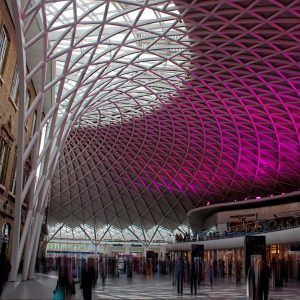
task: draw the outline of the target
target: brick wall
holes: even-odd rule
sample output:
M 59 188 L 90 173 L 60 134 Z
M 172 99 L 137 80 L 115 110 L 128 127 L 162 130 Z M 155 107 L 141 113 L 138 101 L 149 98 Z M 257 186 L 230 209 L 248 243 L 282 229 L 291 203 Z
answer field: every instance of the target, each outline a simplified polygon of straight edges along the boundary
M 14 172 L 14 160 L 17 143 L 18 119 L 18 108 L 10 98 L 11 88 L 15 69 L 17 62 L 16 39 L 14 25 L 5 1 L 0 1 L 0 27 L 4 25 L 9 37 L 9 43 L 2 74 L 0 74 L 0 134 L 3 127 L 4 127 L 10 131 L 10 148 L 7 167 L 4 182 L 0 186 L 0 239 L 2 234 L 2 228 L 3 224 L 8 223 L 12 224 L 12 229 L 10 235 L 10 241 L 8 249 L 8 254 L 10 257 L 12 238 L 13 224 L 14 195 L 11 190 L 11 185 Z M 25 146 L 29 143 L 31 136 L 33 121 L 33 113 L 29 119 L 25 128 Z M 32 83 L 30 83 L 28 89 L 30 96 L 31 102 L 37 94 Z M 26 165 L 32 165 L 29 160 Z M 25 213 L 26 208 L 26 203 L 23 208 Z M 6 202 L 5 209 L 2 207 Z

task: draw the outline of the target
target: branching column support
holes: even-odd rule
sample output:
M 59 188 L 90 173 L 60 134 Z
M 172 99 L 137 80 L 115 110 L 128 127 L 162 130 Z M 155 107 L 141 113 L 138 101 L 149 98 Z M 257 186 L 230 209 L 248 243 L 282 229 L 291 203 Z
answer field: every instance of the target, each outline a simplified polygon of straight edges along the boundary
M 101 237 L 98 242 L 97 245 L 101 244 L 100 243 L 108 232 L 112 225 L 109 225 L 106 230 Z
M 31 245 L 33 253 L 31 257 L 29 273 L 28 277 L 31 278 L 33 277 L 35 262 L 35 258 L 37 254 L 42 223 L 44 215 L 44 212 L 48 202 L 48 195 L 51 184 L 51 179 L 53 175 L 54 169 L 57 163 L 58 159 L 60 155 L 60 151 L 54 151 L 53 156 L 53 161 L 51 164 L 52 158 L 48 161 L 46 156 L 44 167 L 44 170 L 47 170 L 49 167 L 49 170 L 46 182 L 43 186 L 41 197 L 39 200 L 37 212 L 34 226 L 35 225 L 34 229 L 32 233 L 32 237 Z
M 79 226 L 82 231 L 93 244 L 95 244 L 94 240 L 92 239 L 94 238 L 91 238 L 84 228 L 80 225 Z
M 46 207 L 47 201 L 47 195 L 42 195 L 42 197 L 41 197 L 43 201 L 39 201 L 37 208 L 37 213 L 36 211 L 31 234 L 31 235 L 27 237 L 28 241 L 29 239 L 28 248 L 26 248 L 26 251 L 30 251 L 31 255 L 27 256 L 25 256 L 26 260 L 26 268 L 23 272 L 23 279 L 25 280 L 29 278 L 30 280 L 33 276 L 34 269 L 36 258 L 37 252 L 39 244 L 40 234 L 42 223 L 44 216 L 44 211 Z M 48 180 L 47 184 L 49 188 L 50 182 Z M 25 264 L 25 259 L 24 262 Z
M 20 250 L 19 248 L 20 244 L 20 237 L 22 205 L 23 200 L 22 196 L 23 184 L 23 177 L 24 163 L 23 159 L 24 141 L 24 117 L 26 93 L 26 84 L 25 80 L 26 76 L 26 58 L 24 46 L 25 44 L 25 38 L 23 34 L 23 29 L 24 25 L 22 21 L 21 12 L 22 12 L 20 0 L 16 0 L 12 2 L 12 8 L 13 17 L 15 21 L 15 29 L 18 37 L 16 40 L 17 46 L 17 50 L 19 66 L 19 101 L 18 108 L 19 106 L 18 121 L 18 131 L 17 138 L 18 142 L 17 155 L 17 169 L 18 171 L 16 175 L 16 194 L 14 218 L 13 234 L 12 249 L 12 253 L 11 260 L 12 268 L 9 279 L 11 281 L 15 281 L 18 270 L 18 257 Z M 28 230 L 28 227 L 24 229 Z
M 62 225 L 56 230 L 54 234 L 51 234 L 53 235 L 49 238 L 48 239 L 47 243 L 49 243 L 57 234 L 63 227 L 65 224 L 66 223 L 62 223 Z
M 136 234 L 135 233 L 135 232 L 128 227 L 127 230 L 131 232 L 143 245 L 147 246 L 147 242 L 145 242 Z
M 154 232 L 149 242 L 149 245 L 152 243 L 155 236 L 160 227 L 158 224 L 157 227 Z
M 26 280 L 28 276 L 29 260 L 30 262 L 32 256 L 31 247 L 32 239 L 36 239 L 33 232 L 33 226 L 27 234 L 25 249 L 24 259 L 23 274 L 23 280 Z M 39 137 L 36 142 L 33 149 L 33 153 L 32 158 L 38 158 L 39 154 L 40 145 L 42 132 L 41 123 L 37 122 L 36 130 L 35 134 Z M 36 202 L 39 202 L 39 197 L 35 198 L 34 194 L 35 194 L 34 188 L 36 184 L 35 181 L 37 176 L 34 176 L 35 179 L 32 185 L 30 192 L 30 198 L 28 210 L 33 212 Z M 44 97 L 43 95 L 38 105 L 37 114 L 37 120 L 41 120 L 42 110 L 42 106 Z M 33 159 L 32 163 L 33 167 L 33 172 L 36 174 L 38 166 L 38 159 Z M 46 69 L 44 67 L 42 74 L 42 85 L 46 84 L 45 83 L 45 74 Z M 44 211 L 41 212 L 43 218 Z
M 94 223 L 94 229 L 93 227 L 94 233 L 94 238 L 95 252 L 96 257 L 97 255 L 97 249 L 98 245 L 97 240 L 97 235 L 95 227 L 96 226 Z

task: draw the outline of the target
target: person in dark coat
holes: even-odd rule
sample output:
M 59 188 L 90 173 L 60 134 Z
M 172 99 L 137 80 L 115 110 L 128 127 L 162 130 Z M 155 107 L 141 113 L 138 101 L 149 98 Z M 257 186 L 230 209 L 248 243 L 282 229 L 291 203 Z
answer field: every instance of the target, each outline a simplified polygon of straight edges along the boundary
M 198 259 L 194 259 L 194 262 L 191 263 L 190 278 L 190 286 L 191 294 L 193 294 L 193 290 L 196 295 L 197 293 L 198 275 Z
M 240 260 L 236 260 L 235 271 L 236 269 L 236 284 L 240 284 L 241 282 L 241 277 L 242 269 L 241 262 Z
M 9 261 L 4 254 L 0 254 L 0 298 L 1 296 L 3 291 L 6 283 L 8 281 L 8 277 L 11 270 L 11 265 Z
M 1 296 L 4 288 L 5 282 L 5 274 L 3 266 L 4 266 L 5 262 L 4 254 L 3 256 L 1 253 L 0 258 L 0 267 L 1 265 L 0 270 L 0 298 Z
M 176 272 L 177 286 L 177 290 L 178 294 L 183 294 L 183 287 L 184 269 L 184 262 L 182 256 L 180 256 L 180 257 L 176 264 Z
M 63 256 L 58 258 L 58 278 L 56 287 L 54 293 L 55 294 L 54 299 L 63 299 L 70 300 L 72 296 L 72 277 L 70 274 L 70 262 L 67 258 L 67 257 Z
M 87 261 L 89 262 L 83 266 L 81 276 L 81 286 L 84 300 L 91 300 L 92 298 L 92 289 L 95 277 L 94 270 L 91 264 L 91 261 Z
M 209 273 L 210 283 L 212 286 L 213 282 L 213 270 L 214 272 L 213 265 L 213 260 L 211 259 L 209 263 Z
M 97 258 L 90 258 L 89 267 L 91 271 L 93 274 L 93 287 L 95 287 L 97 283 L 98 277 L 98 262 Z
M 269 280 L 271 277 L 271 270 L 269 266 L 267 264 L 265 260 L 263 260 L 261 265 L 260 280 L 260 284 L 261 286 L 259 298 L 264 300 L 268 300 L 269 288 Z
M 101 257 L 100 259 L 99 268 L 100 275 L 102 280 L 102 283 L 103 287 L 105 285 L 106 273 L 106 260 L 105 262 L 104 258 Z

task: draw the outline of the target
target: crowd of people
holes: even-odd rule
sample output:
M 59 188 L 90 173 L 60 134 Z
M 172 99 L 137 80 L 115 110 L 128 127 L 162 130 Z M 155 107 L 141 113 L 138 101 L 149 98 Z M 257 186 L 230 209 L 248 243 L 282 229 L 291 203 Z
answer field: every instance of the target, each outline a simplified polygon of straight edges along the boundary
M 256 259 L 251 265 L 249 269 L 247 279 L 248 283 L 247 285 L 248 289 L 247 292 L 248 296 L 250 299 L 259 300 L 268 300 L 269 288 L 269 282 L 271 278 L 271 269 L 268 265 L 265 259 Z
M 270 285 L 275 289 L 279 289 L 288 284 L 289 278 L 295 278 L 300 281 L 300 261 L 298 261 L 298 271 L 296 271 L 298 278 L 294 277 L 291 266 L 294 261 L 287 261 L 283 259 L 273 257 L 272 259 L 268 260 L 261 258 L 254 260 L 245 275 L 242 258 L 230 259 L 225 262 L 222 258 L 216 259 L 211 259 L 195 258 L 192 262 L 188 260 L 188 256 L 180 255 L 174 263 L 174 271 L 173 284 L 176 288 L 178 294 L 183 294 L 184 290 L 188 288 L 191 294 L 197 294 L 197 290 L 200 289 L 203 282 L 207 282 L 213 285 L 216 281 L 220 282 L 226 277 L 233 279 L 237 285 L 247 281 L 248 295 L 251 299 L 262 300 L 268 299 L 269 285 Z
M 191 237 L 190 233 L 185 232 L 184 234 L 178 233 L 175 235 L 175 238 L 176 242 L 182 242 L 191 241 Z
M 58 271 L 58 279 L 53 294 L 53 300 L 71 300 L 76 291 L 82 293 L 82 299 L 87 300 L 92 300 L 92 290 L 95 286 L 99 276 L 104 287 L 108 274 L 112 277 L 119 277 L 119 270 L 118 261 L 115 257 L 85 258 L 79 258 L 63 256 L 44 260 L 48 265 L 48 270 L 52 269 Z M 224 277 L 235 278 L 236 284 L 241 284 L 244 275 L 242 258 L 228 259 L 229 258 L 208 259 L 197 257 L 190 262 L 187 255 L 180 255 L 177 260 L 171 260 L 168 269 L 174 274 L 173 283 L 176 287 L 178 294 L 183 294 L 183 289 L 188 286 L 191 294 L 196 294 L 202 282 L 206 281 L 213 285 L 216 279 L 223 281 Z M 256 261 L 252 263 L 247 276 L 250 295 L 259 295 L 260 299 L 268 299 L 269 281 L 271 277 L 273 287 L 278 288 L 282 287 L 288 280 L 290 267 L 289 262 L 282 259 L 276 259 L 273 257 L 269 264 L 265 261 Z M 0 297 L 8 277 L 11 267 L 7 258 L 3 254 L 0 257 L 0 276 Z M 132 259 L 125 259 L 124 264 L 124 272 L 128 271 L 130 265 L 131 271 L 135 270 Z M 167 263 L 167 261 L 159 261 L 159 269 L 165 270 L 162 263 Z M 298 263 L 298 280 L 300 280 L 300 261 Z M 45 270 L 44 266 L 41 270 Z M 159 272 L 165 274 L 165 272 Z
M 54 295 L 53 300 L 70 300 L 76 292 L 76 284 L 78 284 L 82 292 L 82 296 L 84 300 L 92 300 L 92 289 L 96 286 L 99 275 L 100 275 L 102 284 L 104 287 L 107 274 L 111 274 L 114 278 L 117 273 L 117 263 L 115 258 L 105 258 L 101 257 L 98 259 L 91 257 L 78 259 L 80 258 L 69 257 L 63 256 L 55 259 L 52 263 L 53 263 L 52 267 L 58 270 L 58 278 L 56 286 L 54 290 Z
M 186 257 L 184 260 L 183 256 L 179 256 L 175 263 L 173 285 L 176 285 L 178 294 L 182 294 L 183 292 L 184 286 L 189 286 L 191 294 L 197 294 L 197 288 L 207 279 L 212 286 L 216 279 L 224 280 L 225 276 L 231 277 L 235 276 L 237 285 L 241 283 L 242 275 L 242 260 L 230 261 L 225 269 L 225 261 L 222 259 L 210 259 L 206 261 L 202 258 L 195 258 L 191 263 Z
M 268 264 L 267 259 L 261 258 L 257 259 L 253 261 L 248 271 L 247 278 L 248 295 L 249 295 L 251 299 L 259 299 L 263 300 L 268 299 L 269 289 L 269 285 L 271 282 L 272 288 L 279 289 L 288 284 L 289 277 L 293 275 L 288 270 L 288 262 L 283 259 L 277 259 L 273 257 Z M 298 280 L 300 280 L 300 263 L 298 260 Z M 292 261 L 289 262 L 292 263 Z
M 172 271 L 172 267 L 169 260 L 161 260 L 159 261 L 142 258 L 136 259 L 125 257 L 119 258 L 103 256 L 98 259 L 90 257 L 86 259 L 82 258 L 68 257 L 64 256 L 56 258 L 50 257 L 46 259 L 46 267 L 41 265 L 38 269 L 52 271 L 50 270 L 58 271 L 58 278 L 56 286 L 54 290 L 54 295 L 53 300 L 70 300 L 77 291 L 81 289 L 82 295 L 82 299 L 87 300 L 92 299 L 92 290 L 95 286 L 99 276 L 103 286 L 105 285 L 107 276 L 114 278 L 124 274 L 128 277 L 132 277 L 134 272 L 146 275 L 149 275 L 155 272 L 159 272 L 161 274 L 166 274 Z

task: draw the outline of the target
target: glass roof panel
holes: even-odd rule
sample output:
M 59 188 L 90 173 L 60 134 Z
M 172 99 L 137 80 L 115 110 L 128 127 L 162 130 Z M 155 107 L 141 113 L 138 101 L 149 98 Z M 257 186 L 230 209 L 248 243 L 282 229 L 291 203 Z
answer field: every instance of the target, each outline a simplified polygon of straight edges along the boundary
M 165 228 L 160 226 L 159 227 L 155 226 L 148 230 L 144 230 L 136 226 L 130 226 L 122 230 L 109 225 L 105 225 L 102 227 L 96 229 L 96 233 L 97 241 L 101 240 L 104 241 L 136 241 L 149 243 L 151 241 L 170 242 L 174 241 L 175 233 L 181 233 L 188 232 L 188 227 L 184 226 L 180 226 L 179 228 L 174 231 Z M 73 229 L 61 223 L 52 226 L 48 226 L 49 238 L 54 239 L 85 240 L 93 240 L 95 236 L 95 232 L 93 228 L 85 224 L 81 224 L 80 226 L 73 228 Z
M 168 94 L 175 90 L 174 82 L 178 86 L 183 78 L 184 72 L 182 68 L 184 64 L 188 65 L 188 59 L 187 50 L 189 43 L 180 41 L 186 36 L 186 32 L 182 28 L 179 12 L 173 9 L 171 16 L 169 11 L 171 6 L 162 6 L 159 1 L 149 1 L 146 7 L 142 5 L 145 1 L 112 1 L 108 3 L 105 1 L 77 0 L 72 2 L 64 1 L 46 3 L 48 27 L 51 26 L 50 42 L 53 47 L 53 55 L 57 56 L 56 76 L 64 80 L 63 87 L 65 96 L 58 96 L 57 101 L 61 104 L 59 109 L 62 114 L 67 108 L 67 104 L 72 106 L 79 102 L 82 102 L 81 126 L 85 125 L 85 120 L 89 120 L 96 115 L 87 116 L 93 109 L 100 110 L 103 118 L 100 125 L 105 125 L 112 122 L 119 122 L 137 115 L 141 116 L 156 107 L 161 107 L 162 101 L 168 102 Z M 116 86 L 121 97 L 109 98 L 114 103 L 112 113 L 109 107 L 103 107 L 102 100 L 112 88 Z M 135 82 L 130 81 L 130 75 L 133 71 L 138 73 L 134 74 Z M 78 88 L 85 88 L 86 93 L 77 93 Z M 70 24 L 70 27 L 60 28 L 61 24 Z M 81 70 L 76 73 L 72 72 L 75 68 Z M 181 31 L 176 31 L 177 27 L 181 27 Z M 177 32 L 175 38 L 172 32 Z M 85 126 L 90 126 L 90 120 Z M 153 82 L 157 75 L 158 80 Z M 65 97 L 70 93 L 70 97 Z

